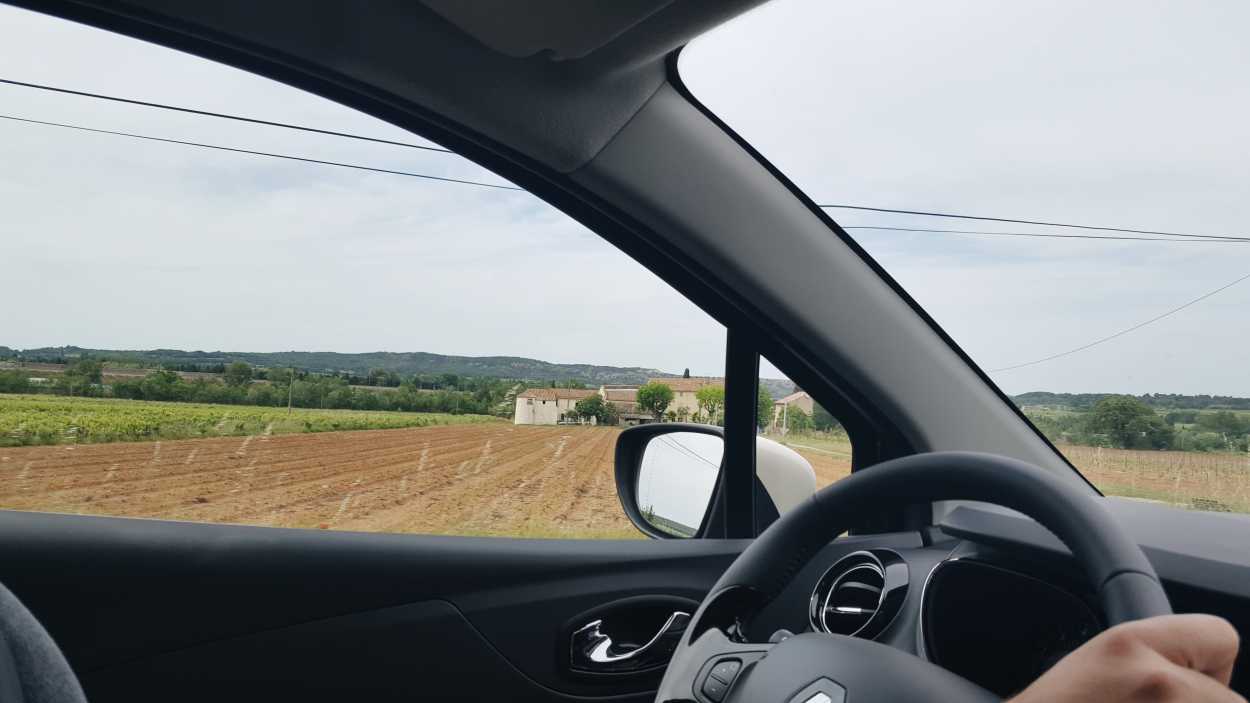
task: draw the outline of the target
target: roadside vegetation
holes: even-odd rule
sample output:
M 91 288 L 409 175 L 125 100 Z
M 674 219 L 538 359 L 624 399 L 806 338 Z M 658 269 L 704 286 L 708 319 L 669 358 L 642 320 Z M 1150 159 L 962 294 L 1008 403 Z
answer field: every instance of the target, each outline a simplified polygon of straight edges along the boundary
M 1134 396 L 1112 395 L 1100 398 L 1087 408 L 1076 408 L 1068 406 L 1023 406 L 1023 412 L 1054 443 L 1122 449 L 1197 451 L 1202 452 L 1246 452 L 1250 443 L 1250 411 L 1221 408 L 1186 409 L 1178 408 L 1157 408 Z
M 1042 401 L 1067 401 L 1068 405 L 1023 406 L 1023 412 L 1095 486 L 1106 494 L 1158 501 L 1199 510 L 1250 513 L 1250 416 L 1245 399 L 1204 396 L 1082 396 L 1035 397 Z
M 17 446 L 71 443 L 90 443 L 320 432 L 345 430 L 388 429 L 471 423 L 498 422 L 496 418 L 482 415 L 431 413 L 375 412 L 295 409 L 288 414 L 286 409 L 189 403 L 150 402 L 101 398 L 61 397 L 42 395 L 0 395 L 0 446 Z
M 365 375 L 314 373 L 298 369 L 280 368 L 261 369 L 239 361 L 222 367 L 219 373 L 190 372 L 166 368 L 140 369 L 107 365 L 92 358 L 74 360 L 60 371 L 33 376 L 26 368 L 0 369 L 0 393 L 27 393 L 153 401 L 303 408 L 512 416 L 514 395 L 528 387 L 543 386 L 582 387 L 577 381 L 543 382 L 450 374 L 404 377 L 377 368 Z

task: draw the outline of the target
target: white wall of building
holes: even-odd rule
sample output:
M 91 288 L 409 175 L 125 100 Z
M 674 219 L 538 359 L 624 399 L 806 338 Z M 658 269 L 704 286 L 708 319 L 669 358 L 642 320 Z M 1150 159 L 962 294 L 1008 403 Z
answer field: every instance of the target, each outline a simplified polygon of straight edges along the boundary
M 568 399 L 546 400 L 535 398 L 517 397 L 514 415 L 514 424 L 542 424 L 553 425 L 558 424 L 561 415 L 574 409 L 577 399 Z

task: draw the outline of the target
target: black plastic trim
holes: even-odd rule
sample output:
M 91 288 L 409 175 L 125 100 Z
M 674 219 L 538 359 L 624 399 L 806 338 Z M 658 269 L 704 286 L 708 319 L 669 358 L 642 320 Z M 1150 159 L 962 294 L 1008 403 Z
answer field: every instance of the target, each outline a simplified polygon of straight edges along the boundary
M 894 291 L 973 371 L 1002 401 L 1019 418 L 1095 492 L 1102 494 L 1027 417 L 1011 399 L 963 349 L 887 271 L 823 209 L 768 159 L 697 98 L 681 78 L 678 63 L 683 47 L 670 55 L 667 66 L 669 82 L 678 93 L 735 141 L 745 151 L 770 173 L 817 217 Z M 885 436 L 879 460 L 913 453 L 908 444 L 900 438 Z M 913 513 L 905 522 L 914 523 L 917 516 Z M 786 372 L 791 373 L 790 367 L 785 367 Z M 910 523 L 911 528 L 921 527 Z M 854 453 L 860 454 L 857 446 Z
M 758 535 L 755 507 L 757 407 L 759 364 L 759 353 L 742 331 L 731 328 L 727 334 L 725 402 L 725 443 L 721 479 L 721 491 L 724 497 L 723 508 L 727 536 L 733 538 L 749 538 Z

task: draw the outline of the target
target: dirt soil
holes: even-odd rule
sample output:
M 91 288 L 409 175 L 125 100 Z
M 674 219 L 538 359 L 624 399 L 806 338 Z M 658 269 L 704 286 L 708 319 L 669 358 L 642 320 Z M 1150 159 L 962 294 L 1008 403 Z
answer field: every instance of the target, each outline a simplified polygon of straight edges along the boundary
M 612 428 L 517 426 L 494 424 L 269 436 L 265 435 L 153 442 L 0 448 L 0 508 L 258 525 L 370 531 L 546 537 L 641 537 L 622 514 L 613 479 L 613 450 L 618 430 Z

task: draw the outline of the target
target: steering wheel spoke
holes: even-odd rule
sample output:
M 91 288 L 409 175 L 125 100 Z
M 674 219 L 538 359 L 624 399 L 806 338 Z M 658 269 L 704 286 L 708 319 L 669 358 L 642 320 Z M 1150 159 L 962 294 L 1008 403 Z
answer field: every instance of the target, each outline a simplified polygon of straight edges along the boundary
M 673 657 L 656 701 L 697 701 L 701 703 L 724 703 L 728 700 L 744 700 L 731 693 L 754 665 L 765 658 L 776 644 L 739 642 L 718 626 L 705 629 L 685 647 L 680 658 Z

